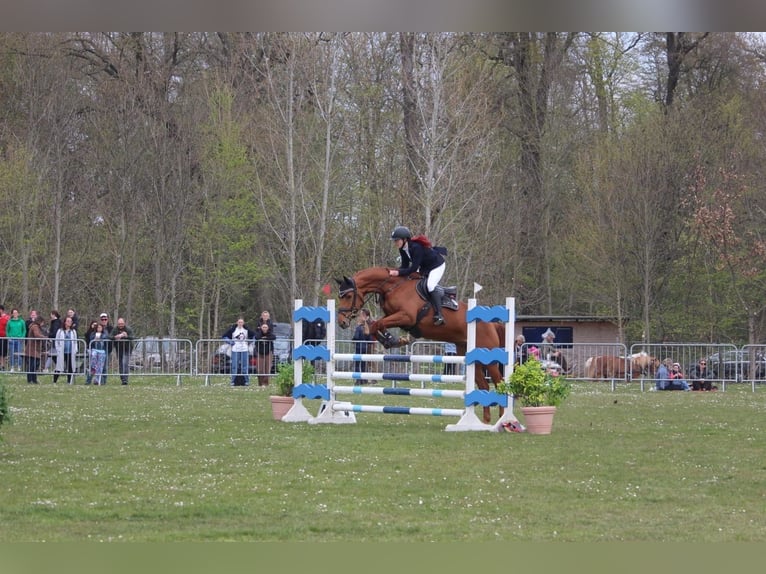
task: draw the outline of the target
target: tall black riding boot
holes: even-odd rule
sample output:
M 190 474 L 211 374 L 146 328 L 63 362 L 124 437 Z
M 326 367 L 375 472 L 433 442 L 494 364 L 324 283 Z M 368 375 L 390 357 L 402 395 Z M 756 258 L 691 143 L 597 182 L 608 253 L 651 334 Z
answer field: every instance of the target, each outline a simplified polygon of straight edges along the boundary
M 442 315 L 441 308 L 441 292 L 436 288 L 434 291 L 430 293 L 430 299 L 434 310 L 434 314 L 433 321 L 436 326 L 441 325 L 445 323 L 445 319 Z

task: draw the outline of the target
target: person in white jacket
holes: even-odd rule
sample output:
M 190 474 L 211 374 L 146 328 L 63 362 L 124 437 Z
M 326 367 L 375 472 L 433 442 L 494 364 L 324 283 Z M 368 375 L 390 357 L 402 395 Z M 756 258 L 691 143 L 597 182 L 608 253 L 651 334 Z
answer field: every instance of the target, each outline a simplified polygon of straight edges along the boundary
M 53 378 L 53 382 L 57 384 L 59 376 L 63 373 L 67 375 L 67 381 L 70 385 L 74 383 L 74 375 L 78 345 L 77 333 L 73 326 L 73 319 L 70 317 L 66 317 L 63 322 L 62 326 L 58 330 L 55 337 L 56 359 L 56 364 Z

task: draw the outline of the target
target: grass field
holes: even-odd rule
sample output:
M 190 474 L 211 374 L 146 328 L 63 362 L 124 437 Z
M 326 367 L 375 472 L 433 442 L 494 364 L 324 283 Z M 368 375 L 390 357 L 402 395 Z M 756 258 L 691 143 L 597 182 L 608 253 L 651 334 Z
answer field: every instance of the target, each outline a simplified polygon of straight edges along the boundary
M 0 541 L 377 541 L 381 542 L 520 541 L 766 541 L 766 393 L 735 384 L 718 393 L 643 393 L 623 385 L 613 392 L 604 384 L 575 383 L 572 395 L 558 411 L 552 435 L 468 432 L 454 434 L 443 430 L 454 418 L 357 414 L 357 425 L 314 425 L 273 421 L 266 387 L 230 388 L 222 376 L 209 387 L 190 377 L 178 387 L 173 379 L 131 377 L 130 386 L 52 385 L 46 376 L 38 386 L 26 385 L 22 376 L 7 376 L 13 423 L 0 429 Z M 436 406 L 428 399 L 369 397 L 367 403 Z M 316 412 L 317 401 L 307 401 L 309 411 Z

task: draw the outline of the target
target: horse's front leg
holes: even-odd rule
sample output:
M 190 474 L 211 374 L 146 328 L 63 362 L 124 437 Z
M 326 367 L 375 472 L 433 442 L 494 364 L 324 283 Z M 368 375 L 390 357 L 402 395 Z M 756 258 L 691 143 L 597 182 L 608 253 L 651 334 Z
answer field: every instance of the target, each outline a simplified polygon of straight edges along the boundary
M 398 346 L 404 346 L 410 343 L 412 340 L 409 336 L 405 337 L 395 338 L 387 329 L 391 327 L 399 327 L 405 324 L 403 321 L 407 319 L 407 315 L 403 313 L 396 313 L 385 317 L 373 322 L 370 326 L 370 331 L 376 338 L 386 349 Z

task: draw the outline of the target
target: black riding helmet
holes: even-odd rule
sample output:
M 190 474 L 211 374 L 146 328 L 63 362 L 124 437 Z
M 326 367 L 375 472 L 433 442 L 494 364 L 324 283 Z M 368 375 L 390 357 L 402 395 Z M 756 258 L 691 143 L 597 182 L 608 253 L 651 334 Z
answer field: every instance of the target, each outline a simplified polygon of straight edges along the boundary
M 411 234 L 410 230 L 406 227 L 402 226 L 397 226 L 393 231 L 391 235 L 391 240 L 400 239 L 406 240 L 411 238 Z

